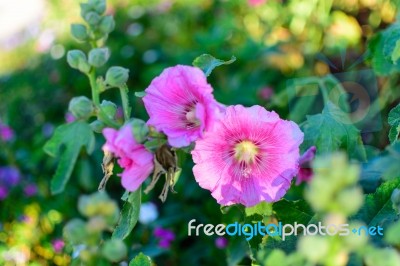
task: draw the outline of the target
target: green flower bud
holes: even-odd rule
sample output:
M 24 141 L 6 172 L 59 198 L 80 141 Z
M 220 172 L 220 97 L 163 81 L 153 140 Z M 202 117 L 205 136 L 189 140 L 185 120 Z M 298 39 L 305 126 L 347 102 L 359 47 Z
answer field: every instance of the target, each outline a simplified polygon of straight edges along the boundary
M 91 123 L 90 124 L 91 129 L 95 132 L 97 133 L 101 133 L 102 131 L 106 126 L 104 123 L 98 120 L 96 120 Z
M 86 230 L 90 233 L 95 233 L 104 231 L 107 227 L 107 224 L 105 218 L 100 216 L 96 216 L 90 218 L 86 226 Z
M 117 111 L 117 107 L 113 102 L 105 100 L 103 100 L 100 106 L 105 114 L 106 114 L 109 119 L 114 119 L 115 116 Z
M 93 11 L 92 6 L 87 3 L 82 3 L 80 4 L 81 12 L 81 17 L 84 18 L 85 18 L 86 14 L 92 11 Z
M 370 248 L 365 254 L 364 261 L 367 266 L 388 265 L 400 265 L 400 256 L 396 251 L 396 250 L 389 248 L 380 249 L 374 248 Z
M 84 242 L 87 236 L 86 228 L 85 226 L 85 222 L 80 219 L 74 219 L 70 221 L 69 221 L 63 229 L 63 237 L 74 245 L 76 245 Z
M 106 74 L 106 83 L 112 86 L 117 87 L 124 85 L 127 81 L 129 76 L 129 70 L 125 68 L 116 66 L 114 66 L 109 69 Z
M 86 119 L 90 117 L 93 113 L 94 111 L 94 107 L 91 100 L 84 96 L 78 96 L 80 97 L 76 97 L 72 98 L 69 104 L 69 111 L 78 119 Z
M 96 49 L 92 49 L 89 53 L 89 64 L 95 67 L 100 67 L 104 65 L 107 61 L 109 58 L 110 54 L 108 48 L 94 48 Z
M 67 53 L 67 61 L 71 68 L 77 69 L 84 73 L 88 73 L 90 70 L 90 65 L 88 64 L 86 56 L 82 51 L 78 50 L 72 50 Z
M 105 16 L 101 21 L 99 28 L 102 33 L 107 34 L 108 34 L 114 30 L 115 26 L 115 22 L 113 18 L 113 16 Z
M 87 40 L 88 38 L 87 30 L 85 25 L 81 24 L 72 24 L 71 27 L 71 32 L 74 38 L 77 40 L 82 42 Z
M 149 129 L 145 122 L 142 120 L 134 118 L 129 122 L 132 128 L 132 130 L 135 140 L 139 143 L 143 143 L 147 138 L 148 132 L 149 134 Z
M 390 225 L 386 231 L 385 230 L 384 238 L 386 242 L 392 245 L 396 245 L 400 246 L 400 221 L 398 221 L 395 223 Z
M 113 239 L 105 241 L 101 250 L 103 256 L 108 260 L 112 262 L 118 262 L 125 258 L 127 255 L 127 249 L 123 241 L 118 239 Z
M 106 9 L 106 1 L 104 0 L 89 0 L 88 3 L 94 11 L 95 11 L 100 15 L 104 13 Z
M 89 11 L 89 12 L 85 14 L 84 19 L 90 26 L 97 26 L 101 19 L 101 16 L 97 13 L 93 11 Z
M 366 234 L 362 233 L 360 235 L 351 233 L 347 234 L 349 235 L 342 236 L 343 238 L 343 242 L 345 247 L 352 251 L 357 250 L 364 248 L 368 241 L 368 237 Z M 351 230 L 354 228 L 360 228 L 361 226 L 365 226 L 365 224 L 358 222 L 351 222 L 349 225 L 349 230 Z
M 393 204 L 393 208 L 398 212 L 396 213 L 400 213 L 400 189 L 395 189 L 392 194 L 391 197 L 392 202 Z
M 357 212 L 362 205 L 364 200 L 364 196 L 361 188 L 357 187 L 352 187 L 354 188 L 348 188 L 343 190 L 339 192 L 338 197 L 337 195 L 338 210 L 334 210 L 340 212 L 348 216 L 353 214 Z

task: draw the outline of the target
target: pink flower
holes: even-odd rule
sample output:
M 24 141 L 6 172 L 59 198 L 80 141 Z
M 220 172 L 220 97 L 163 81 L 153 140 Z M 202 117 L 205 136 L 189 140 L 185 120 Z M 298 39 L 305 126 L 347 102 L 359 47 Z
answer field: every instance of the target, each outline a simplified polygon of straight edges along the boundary
M 60 253 L 63 249 L 65 245 L 64 241 L 61 239 L 56 239 L 52 241 L 52 245 L 54 250 L 56 253 Z
M 304 153 L 299 159 L 300 169 L 297 175 L 296 184 L 297 185 L 298 185 L 303 182 L 307 182 L 311 180 L 313 173 L 312 169 L 310 166 L 310 162 L 314 159 L 316 151 L 316 147 L 312 146 L 306 151 Z
M 220 106 L 213 97 L 212 93 L 213 89 L 207 82 L 206 77 L 200 69 L 189 66 L 178 65 L 178 66 L 167 68 L 160 75 L 154 79 L 145 91 L 146 95 L 143 99 L 145 107 L 150 117 L 148 124 L 167 135 L 169 144 L 174 147 L 183 147 L 188 145 L 202 136 L 203 132 L 210 129 L 219 114 Z
M 2 124 L 0 121 L 0 140 L 7 142 L 13 139 L 14 135 L 14 132 L 11 127 L 7 126 L 8 125 Z
M 249 207 L 263 201 L 273 202 L 278 200 L 285 194 L 291 183 L 292 178 L 298 173 L 299 147 L 303 140 L 303 134 L 294 122 L 283 120 L 274 112 L 269 112 L 259 105 L 248 108 L 239 105 L 227 107 L 224 117 L 216 123 L 212 130 L 205 133 L 204 138 L 198 140 L 192 153 L 195 164 L 193 170 L 195 178 L 201 187 L 210 190 L 219 204 L 230 205 L 239 203 Z
M 136 141 L 133 134 L 131 126 L 127 124 L 118 131 L 111 128 L 106 128 L 102 131 L 106 139 L 106 142 L 103 147 L 103 151 L 108 151 L 114 154 L 114 156 L 119 158 L 117 163 L 125 170 L 120 174 L 121 178 L 122 186 L 129 191 L 135 191 L 151 173 L 154 167 L 153 160 L 153 154 L 146 150 L 144 146 Z
M 274 93 L 273 89 L 269 87 L 266 87 L 262 88 L 259 92 L 259 96 L 264 100 L 269 100 L 272 96 Z
M 66 123 L 71 123 L 75 121 L 76 119 L 73 115 L 72 113 L 68 112 L 65 114 L 65 119 Z
M 254 7 L 259 6 L 265 3 L 267 1 L 265 0 L 248 0 L 248 4 Z

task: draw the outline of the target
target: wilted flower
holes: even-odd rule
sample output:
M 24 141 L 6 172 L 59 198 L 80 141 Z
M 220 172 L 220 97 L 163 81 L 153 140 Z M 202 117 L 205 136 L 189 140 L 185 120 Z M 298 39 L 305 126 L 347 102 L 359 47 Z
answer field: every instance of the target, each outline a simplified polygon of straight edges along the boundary
M 160 75 L 154 79 L 146 90 L 146 94 L 143 98 L 145 107 L 150 117 L 148 124 L 167 135 L 169 144 L 174 147 L 182 147 L 187 146 L 202 136 L 203 132 L 210 129 L 217 118 L 220 109 L 218 104 L 212 94 L 213 89 L 207 82 L 206 77 L 200 69 L 189 66 L 178 65 L 178 66 L 167 68 Z
M 226 248 L 228 244 L 228 240 L 224 237 L 220 236 L 221 237 L 216 238 L 215 242 L 215 246 L 220 249 L 222 249 Z
M 310 162 L 314 159 L 316 151 L 316 147 L 312 146 L 300 156 L 299 162 L 300 168 L 298 174 L 297 173 L 296 185 L 298 185 L 303 182 L 308 182 L 312 178 L 313 172 L 311 167 Z
M 156 220 L 158 216 L 158 212 L 157 208 L 155 204 L 151 202 L 146 202 L 141 205 L 140 210 L 139 218 L 139 222 L 143 224 L 147 224 L 151 223 Z
M 155 227 L 154 233 L 153 231 L 155 237 L 159 239 L 159 241 L 158 245 L 162 248 L 169 248 L 171 244 L 172 241 L 175 240 L 175 233 L 172 231 L 168 229 L 160 228 L 162 227 L 157 227 L 156 229 Z
M 105 136 L 106 140 L 103 150 L 110 152 L 116 157 L 119 158 L 118 163 L 124 170 L 120 175 L 122 179 L 122 186 L 129 191 L 135 191 L 151 173 L 154 167 L 153 158 L 153 154 L 146 150 L 145 146 L 136 142 L 131 126 L 128 124 L 117 130 L 110 128 L 103 129 L 103 135 Z
M 303 140 L 303 134 L 294 122 L 283 120 L 274 112 L 269 112 L 259 105 L 248 108 L 239 105 L 227 107 L 224 117 L 216 123 L 212 130 L 205 133 L 203 138 L 198 140 L 192 153 L 195 164 L 193 170 L 195 178 L 201 187 L 210 190 L 219 203 L 223 205 L 228 205 L 240 203 L 246 206 L 252 206 L 262 201 L 274 202 L 282 197 L 290 186 L 292 178 L 298 173 L 299 147 Z

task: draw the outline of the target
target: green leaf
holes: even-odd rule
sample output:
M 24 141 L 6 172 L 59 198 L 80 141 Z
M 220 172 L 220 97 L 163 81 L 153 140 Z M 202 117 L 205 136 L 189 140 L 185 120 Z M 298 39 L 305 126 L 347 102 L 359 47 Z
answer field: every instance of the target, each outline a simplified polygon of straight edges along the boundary
M 192 64 L 196 67 L 200 68 L 205 74 L 207 76 L 209 76 L 214 68 L 215 68 L 222 65 L 227 65 L 232 63 L 236 61 L 236 57 L 232 56 L 230 60 L 226 61 L 221 60 L 214 57 L 208 54 L 203 54 L 195 59 Z
M 246 216 L 250 216 L 253 215 L 258 214 L 262 216 L 268 216 L 272 215 L 272 204 L 267 202 L 262 202 L 252 207 L 246 208 L 245 209 Z
M 139 253 L 134 259 L 133 258 L 129 264 L 129 266 L 150 266 L 152 265 L 152 261 L 151 261 L 150 257 L 147 256 L 142 253 Z
M 326 153 L 331 153 L 341 148 L 347 147 L 348 152 L 354 157 L 361 157 L 363 160 L 366 156 L 364 147 L 362 143 L 360 132 L 354 125 L 350 119 L 347 113 L 344 112 L 331 102 L 329 101 L 324 108 L 321 114 L 307 116 L 307 119 L 303 126 L 305 135 L 303 144 L 305 147 L 316 146 L 317 148 L 317 153 L 321 154 Z
M 395 210 L 393 208 L 391 198 L 392 193 L 395 188 L 400 188 L 400 179 L 394 179 L 389 181 L 385 182 L 377 189 L 375 193 L 366 195 L 366 197 L 364 206 L 361 209 L 358 214 L 356 214 L 354 218 L 364 221 L 368 226 L 380 226 L 385 228 L 383 225 L 393 222 L 397 217 Z
M 392 109 L 389 113 L 388 118 L 388 122 L 391 127 L 389 134 L 389 139 L 392 144 L 398 139 L 400 132 L 400 104 L 397 105 L 397 106 Z
M 77 121 L 72 123 L 66 124 L 58 127 L 50 140 L 44 145 L 44 151 L 51 156 L 56 157 L 60 154 L 60 158 L 56 172 L 51 181 L 51 193 L 56 194 L 61 193 L 64 189 L 72 173 L 75 164 L 82 147 L 84 146 L 89 154 L 94 150 L 95 142 L 95 138 L 90 126 L 86 123 L 81 121 Z M 61 153 L 60 151 L 60 147 L 64 147 Z
M 397 40 L 394 48 L 392 52 L 391 58 L 393 62 L 394 63 L 396 64 L 398 59 L 400 59 L 400 40 Z
M 230 266 L 235 266 L 239 264 L 245 257 L 249 255 L 249 248 L 247 243 L 244 237 L 238 236 L 230 238 L 230 240 L 227 249 L 227 265 Z
M 135 191 L 130 193 L 123 206 L 118 224 L 113 233 L 111 238 L 124 239 L 128 236 L 135 226 L 138 220 L 139 216 L 141 201 L 141 187 Z
M 394 144 L 387 147 L 384 153 L 372 159 L 365 167 L 362 175 L 371 176 L 375 179 L 380 179 L 381 177 L 387 180 L 398 178 L 400 175 L 400 166 L 399 162 L 400 154 L 400 142 L 395 142 Z
M 278 220 L 284 224 L 294 224 L 294 222 L 301 224 L 307 225 L 313 218 L 314 214 L 311 208 L 306 201 L 302 200 L 293 201 L 289 201 L 285 199 L 281 200 L 273 204 L 273 209 L 275 212 Z

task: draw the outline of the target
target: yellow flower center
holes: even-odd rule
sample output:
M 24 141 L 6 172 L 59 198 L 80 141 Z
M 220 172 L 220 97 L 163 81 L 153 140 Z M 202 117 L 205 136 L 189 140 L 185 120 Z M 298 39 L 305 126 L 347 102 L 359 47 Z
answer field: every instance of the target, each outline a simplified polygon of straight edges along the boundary
M 234 150 L 235 154 L 234 155 L 235 159 L 239 161 L 240 162 L 245 162 L 246 164 L 250 164 L 255 162 L 256 157 L 259 152 L 259 149 L 253 142 L 246 140 L 235 145 Z

